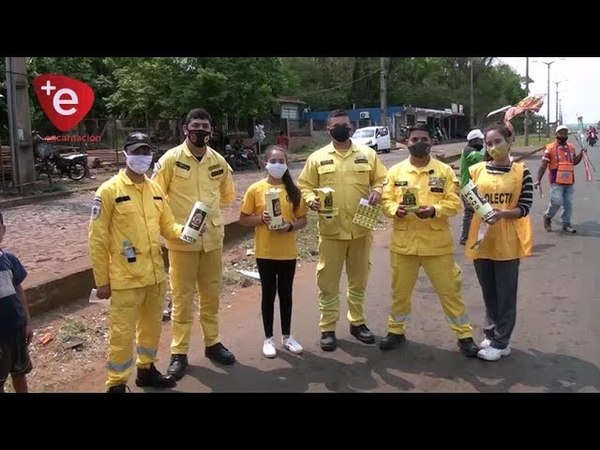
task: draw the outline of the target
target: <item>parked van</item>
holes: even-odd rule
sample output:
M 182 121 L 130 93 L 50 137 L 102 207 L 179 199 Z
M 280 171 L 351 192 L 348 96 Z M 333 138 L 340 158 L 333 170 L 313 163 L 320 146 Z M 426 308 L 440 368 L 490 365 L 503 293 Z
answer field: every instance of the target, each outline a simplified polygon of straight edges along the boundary
M 371 126 L 369 127 L 360 128 L 355 131 L 352 137 L 353 142 L 369 146 L 377 152 L 389 153 L 391 149 L 391 140 L 389 130 L 389 128 L 385 126 Z

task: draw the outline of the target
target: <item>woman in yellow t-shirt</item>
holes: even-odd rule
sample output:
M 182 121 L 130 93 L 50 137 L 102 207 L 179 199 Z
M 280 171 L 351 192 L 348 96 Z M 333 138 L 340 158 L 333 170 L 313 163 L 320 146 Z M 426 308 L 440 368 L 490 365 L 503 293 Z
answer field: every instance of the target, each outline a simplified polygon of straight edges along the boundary
M 489 361 L 495 361 L 510 354 L 510 339 L 515 326 L 517 313 L 517 294 L 520 260 L 530 255 L 532 249 L 530 211 L 533 201 L 533 180 L 529 170 L 523 163 L 511 161 L 510 147 L 513 140 L 511 131 L 503 125 L 493 125 L 484 132 L 489 160 L 475 164 L 469 168 L 470 176 L 477 188 L 479 194 L 489 202 L 496 214 L 483 223 L 481 217 L 474 216 L 470 228 L 465 250 L 466 257 L 473 260 L 475 269 L 481 288 L 486 310 L 486 318 L 484 332 L 486 337 L 480 345 L 479 358 Z M 479 233 L 485 233 L 478 247 Z
M 277 356 L 273 336 L 273 327 L 275 294 L 279 293 L 280 313 L 283 347 L 295 354 L 302 354 L 303 348 L 290 334 L 292 309 L 292 290 L 297 258 L 297 251 L 295 231 L 306 226 L 307 208 L 302 200 L 300 191 L 292 179 L 287 166 L 287 154 L 280 146 L 272 146 L 265 153 L 267 177 L 251 185 L 246 192 L 241 205 L 240 224 L 244 226 L 255 227 L 255 240 L 254 251 L 261 280 L 262 294 L 261 307 L 265 337 L 262 351 L 265 356 L 271 358 Z M 284 223 L 277 229 L 270 229 L 269 225 L 273 218 L 267 213 L 265 194 L 273 189 L 278 190 L 279 202 L 275 201 L 275 210 L 279 209 Z

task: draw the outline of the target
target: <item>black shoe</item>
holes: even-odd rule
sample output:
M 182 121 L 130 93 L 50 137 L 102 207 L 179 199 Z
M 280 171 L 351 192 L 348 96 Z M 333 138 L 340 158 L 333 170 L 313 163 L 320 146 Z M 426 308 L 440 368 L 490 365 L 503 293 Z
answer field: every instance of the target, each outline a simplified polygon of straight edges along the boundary
M 120 385 L 115 385 L 110 387 L 106 392 L 107 393 L 126 393 L 129 388 L 124 384 L 118 384 Z
M 551 219 L 544 216 L 544 229 L 549 232 L 553 231 L 552 230 L 551 223 Z
M 459 244 L 465 246 L 463 245 L 467 245 L 466 244 L 467 239 L 463 239 L 461 238 L 459 242 Z
M 461 352 L 465 355 L 469 357 L 476 357 L 479 350 L 480 350 L 471 337 L 459 339 L 457 344 Z
M 131 389 L 125 384 L 117 384 L 117 385 L 109 387 L 107 391 L 105 392 L 108 394 L 124 394 L 128 392 L 128 391 L 131 392 Z
M 177 381 L 181 379 L 184 375 L 186 369 L 187 369 L 188 365 L 187 354 L 172 354 L 170 364 L 167 370 L 167 374 L 172 375 Z
M 368 328 L 365 324 L 363 324 L 356 326 L 350 324 L 350 334 L 357 338 L 360 341 L 367 344 L 375 344 L 375 336 Z
M 138 387 L 152 387 L 162 389 L 175 387 L 177 383 L 173 374 L 164 375 L 159 372 L 152 363 L 149 368 L 145 369 L 137 368 L 137 376 L 135 382 Z
M 205 356 L 212 360 L 225 365 L 232 365 L 235 361 L 235 356 L 220 342 L 213 345 L 205 348 Z
M 404 334 L 399 334 L 388 332 L 386 336 L 382 338 L 379 342 L 379 348 L 382 350 L 390 350 L 394 349 L 398 347 L 406 341 L 406 338 Z
M 337 341 L 334 330 L 327 332 L 323 332 L 320 341 L 320 346 L 323 351 L 332 351 L 336 350 L 337 346 Z
M 566 225 L 562 228 L 564 232 L 572 233 L 576 233 L 576 229 L 575 229 L 570 225 Z

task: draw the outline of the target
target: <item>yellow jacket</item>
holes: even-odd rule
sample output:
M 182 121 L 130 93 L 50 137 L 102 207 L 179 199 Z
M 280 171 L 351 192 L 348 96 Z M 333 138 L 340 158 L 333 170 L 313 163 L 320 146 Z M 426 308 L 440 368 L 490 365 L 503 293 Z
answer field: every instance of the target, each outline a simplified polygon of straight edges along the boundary
M 387 170 L 375 151 L 369 147 L 353 143 L 350 149 L 344 154 L 337 152 L 332 143 L 312 153 L 307 160 L 302 172 L 299 177 L 298 184 L 304 200 L 307 204 L 316 198 L 314 188 L 330 187 L 335 190 L 334 197 L 335 206 L 338 210 L 338 214 L 332 219 L 319 218 L 318 226 L 320 236 L 329 239 L 340 239 L 345 240 L 359 238 L 372 232 L 367 228 L 357 225 L 352 222 L 361 198 L 367 198 L 372 189 L 381 193 Z
M 195 244 L 190 244 L 177 239 L 167 240 L 166 248 L 181 251 L 203 251 L 208 252 L 223 246 L 224 230 L 224 219 L 221 213 L 221 207 L 231 204 L 235 197 L 232 170 L 224 158 L 217 152 L 208 147 L 206 153 L 200 163 L 184 143 L 169 150 L 162 156 L 156 166 L 152 179 L 160 185 L 167 195 L 167 199 L 176 220 L 180 223 L 185 224 L 193 206 L 197 201 L 201 201 L 211 209 L 204 232 Z
M 165 195 L 160 186 L 146 177 L 144 183 L 134 184 L 123 170 L 99 186 L 94 199 L 88 235 L 89 250 L 96 286 L 110 285 L 113 290 L 137 288 L 153 285 L 164 281 L 165 268 L 161 250 L 160 235 L 177 240 L 184 226 L 175 223 L 172 212 L 165 200 Z M 129 240 L 135 251 L 135 262 L 128 262 L 123 247 L 123 240 Z
M 408 158 L 389 169 L 382 197 L 382 205 L 385 215 L 394 218 L 391 251 L 404 255 L 434 256 L 453 253 L 454 245 L 449 221 L 449 217 L 457 214 L 461 208 L 461 202 L 458 195 L 459 189 L 459 182 L 452 168 L 439 160 L 432 158 L 426 167 L 418 168 L 413 166 Z M 427 219 L 420 219 L 412 212 L 399 219 L 396 214 L 399 205 L 402 201 L 403 195 L 410 187 L 417 188 L 417 206 L 433 206 L 435 210 L 435 217 Z

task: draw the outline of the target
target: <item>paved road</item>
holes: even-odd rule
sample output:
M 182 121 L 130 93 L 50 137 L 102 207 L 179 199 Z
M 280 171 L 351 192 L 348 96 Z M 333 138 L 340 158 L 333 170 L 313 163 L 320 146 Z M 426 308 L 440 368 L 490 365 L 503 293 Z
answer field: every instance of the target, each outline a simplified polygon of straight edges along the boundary
M 265 359 L 261 353 L 263 336 L 260 314 L 260 289 L 256 286 L 244 289 L 244 295 L 223 300 L 234 305 L 222 312 L 222 333 L 225 343 L 237 356 L 238 362 L 230 367 L 216 366 L 204 357 L 199 328 L 196 323 L 189 373 L 178 384 L 176 392 L 518 392 L 600 392 L 600 279 L 597 256 L 600 252 L 600 173 L 596 173 L 594 182 L 584 182 L 583 167 L 579 166 L 576 173 L 577 179 L 573 224 L 579 229 L 575 235 L 543 231 L 542 216 L 548 200 L 536 198 L 532 213 L 534 233 L 534 254 L 521 264 L 518 319 L 512 342 L 513 354 L 494 363 L 464 357 L 457 351 L 455 337 L 447 325 L 436 297 L 422 272 L 415 289 L 411 325 L 407 332 L 408 342 L 404 348 L 384 353 L 374 346 L 363 345 L 349 335 L 344 305 L 337 331 L 340 347 L 333 353 L 320 351 L 314 264 L 303 265 L 297 272 L 294 297 L 293 333 L 306 349 L 302 356 L 294 356 L 281 349 L 275 359 Z M 372 256 L 373 268 L 367 295 L 368 325 L 378 335 L 385 335 L 387 314 L 390 306 L 390 273 L 388 257 L 389 230 L 377 231 Z M 462 258 L 462 248 L 457 248 L 457 259 L 463 270 L 463 293 L 478 340 L 482 338 L 484 307 L 472 264 Z M 78 383 L 76 390 L 102 392 L 104 375 L 100 367 Z M 159 368 L 164 369 L 167 364 L 170 333 L 166 324 L 161 344 Z M 526 161 L 535 174 L 539 165 L 539 153 Z M 600 150 L 594 148 L 590 154 L 595 167 L 600 168 Z M 453 219 L 454 237 L 458 239 L 460 218 Z

